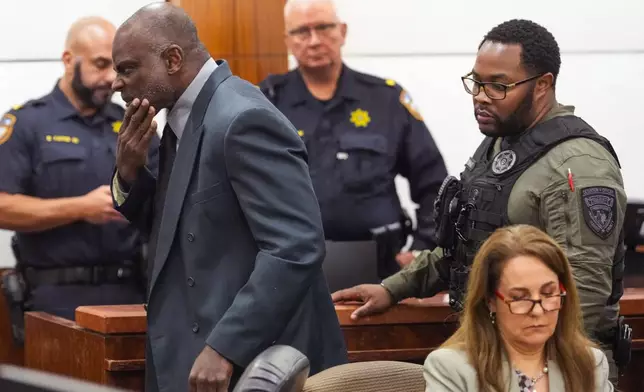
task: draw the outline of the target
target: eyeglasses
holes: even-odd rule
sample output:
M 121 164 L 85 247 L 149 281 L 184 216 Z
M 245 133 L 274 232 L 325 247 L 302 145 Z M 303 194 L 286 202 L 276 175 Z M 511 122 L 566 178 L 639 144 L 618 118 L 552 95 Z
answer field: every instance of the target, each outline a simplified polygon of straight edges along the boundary
M 501 100 L 505 99 L 508 90 L 527 82 L 528 82 L 544 75 L 536 75 L 526 79 L 516 82 L 510 84 L 506 84 L 497 82 L 484 82 L 478 81 L 470 77 L 471 73 L 461 77 L 466 92 L 476 97 L 480 92 L 481 87 L 488 97 L 493 100 Z
M 323 37 L 327 36 L 337 27 L 338 23 L 322 23 L 312 26 L 302 26 L 288 31 L 288 35 L 302 41 L 310 39 L 312 35 L 312 30 L 315 30 L 316 35 Z
M 538 300 L 526 298 L 527 299 L 508 300 L 498 291 L 495 292 L 496 296 L 507 304 L 511 313 L 518 315 L 523 315 L 531 313 L 538 302 L 544 311 L 547 312 L 558 310 L 561 308 L 566 292 L 561 282 L 559 286 L 560 290 L 560 293 L 552 295 L 545 296 Z

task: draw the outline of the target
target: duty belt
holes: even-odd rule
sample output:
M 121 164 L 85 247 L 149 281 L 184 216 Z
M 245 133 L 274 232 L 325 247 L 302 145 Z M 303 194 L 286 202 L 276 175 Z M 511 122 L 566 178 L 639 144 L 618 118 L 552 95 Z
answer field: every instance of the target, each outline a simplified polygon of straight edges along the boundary
M 135 270 L 132 266 L 118 265 L 110 265 L 106 266 L 92 266 L 62 267 L 47 269 L 38 269 L 31 267 L 25 267 L 25 277 L 29 285 L 33 288 L 46 285 L 89 285 L 112 284 L 125 283 L 135 278 Z

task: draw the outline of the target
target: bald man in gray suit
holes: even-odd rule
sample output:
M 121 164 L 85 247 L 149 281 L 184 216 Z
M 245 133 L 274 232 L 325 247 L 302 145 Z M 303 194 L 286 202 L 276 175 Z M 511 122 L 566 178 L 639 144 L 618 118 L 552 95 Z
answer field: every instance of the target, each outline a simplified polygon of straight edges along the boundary
M 305 147 L 293 126 L 253 85 L 232 75 L 226 62 L 213 60 L 198 39 L 195 26 L 183 11 L 167 3 L 158 3 L 140 9 L 118 29 L 112 50 L 117 76 L 113 86 L 129 104 L 120 133 L 112 192 L 118 210 L 150 235 L 148 310 L 148 342 L 146 390 L 177 391 L 229 391 L 246 366 L 261 352 L 275 343 L 295 347 L 310 359 L 312 374 L 347 361 L 345 344 L 321 267 L 325 250 L 320 213 L 307 168 Z M 159 178 L 155 178 L 146 168 L 142 152 L 157 128 L 152 118 L 160 108 L 170 108 L 160 147 Z

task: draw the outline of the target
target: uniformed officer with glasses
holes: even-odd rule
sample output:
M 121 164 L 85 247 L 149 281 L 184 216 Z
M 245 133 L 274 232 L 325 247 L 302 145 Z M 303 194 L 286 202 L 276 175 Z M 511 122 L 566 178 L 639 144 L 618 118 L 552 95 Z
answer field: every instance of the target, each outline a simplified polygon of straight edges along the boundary
M 348 27 L 338 19 L 332 0 L 307 1 L 291 0 L 285 6 L 286 44 L 298 63 L 298 68 L 285 74 L 270 76 L 260 83 L 260 88 L 273 103 L 294 125 L 305 142 L 308 151 L 310 172 L 321 209 L 325 234 L 328 240 L 343 241 L 371 240 L 375 237 L 389 244 L 390 257 L 383 261 L 381 276 L 385 277 L 399 270 L 396 258 L 402 263 L 410 262 L 413 257 L 411 252 L 399 253 L 409 234 L 413 236 L 412 249 L 432 249 L 434 245 L 433 201 L 447 172 L 443 159 L 421 115 L 407 92 L 393 80 L 387 80 L 355 71 L 344 64 L 341 55 Z M 418 205 L 416 230 L 409 230 L 410 222 L 401 206 L 394 180 L 398 174 L 409 180 L 411 198 Z

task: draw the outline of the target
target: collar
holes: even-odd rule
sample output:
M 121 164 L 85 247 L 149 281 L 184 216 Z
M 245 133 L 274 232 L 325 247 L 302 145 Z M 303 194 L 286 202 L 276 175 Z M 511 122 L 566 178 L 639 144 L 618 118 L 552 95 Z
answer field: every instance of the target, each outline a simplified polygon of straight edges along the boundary
M 101 110 L 100 115 L 111 121 L 122 121 L 124 114 L 124 109 L 119 105 L 113 102 L 110 102 Z
M 529 128 L 517 135 L 507 136 L 503 138 L 497 138 L 494 149 L 494 154 L 506 149 L 515 144 L 521 140 L 522 136 L 531 131 L 533 128 L 542 123 L 557 117 L 570 115 L 574 115 L 575 107 L 570 105 L 565 105 L 558 103 L 556 103 L 537 124 L 533 127 Z
M 58 79 L 53 89 L 49 95 L 44 99 L 49 99 L 53 102 L 55 109 L 55 114 L 58 119 L 63 119 L 70 118 L 76 116 L 80 116 L 78 111 L 71 103 L 67 97 L 62 91 L 59 86 L 60 79 Z
M 559 116 L 571 115 L 574 114 L 575 107 L 571 105 L 564 105 L 557 102 L 542 119 L 540 122 L 544 122 Z
M 287 103 L 291 106 L 295 106 L 302 103 L 316 101 L 315 97 L 311 94 L 306 85 L 299 69 L 291 71 L 288 77 L 287 86 L 291 85 L 293 90 L 288 91 L 286 95 Z M 336 91 L 330 101 L 335 101 L 338 97 L 346 99 L 359 100 L 358 91 L 357 74 L 355 71 L 343 64 L 337 84 Z
M 204 86 L 210 76 L 218 66 L 214 59 L 209 58 L 189 85 L 179 98 L 167 115 L 167 123 L 169 124 L 176 136 L 178 141 L 180 140 L 189 117 L 190 113 L 199 93 Z
M 352 69 L 343 64 L 342 70 L 338 81 L 338 85 L 335 96 L 339 96 L 346 99 L 355 100 L 359 100 L 359 96 L 358 91 L 360 87 L 357 79 L 358 77 L 358 73 Z
M 60 78 L 55 85 L 52 91 L 45 99 L 49 99 L 54 103 L 55 109 L 56 117 L 61 120 L 77 116 L 78 117 L 82 117 L 78 111 L 71 103 L 67 97 L 59 87 Z M 109 102 L 92 117 L 101 117 L 113 121 L 119 121 L 123 119 L 124 109 L 114 102 Z

